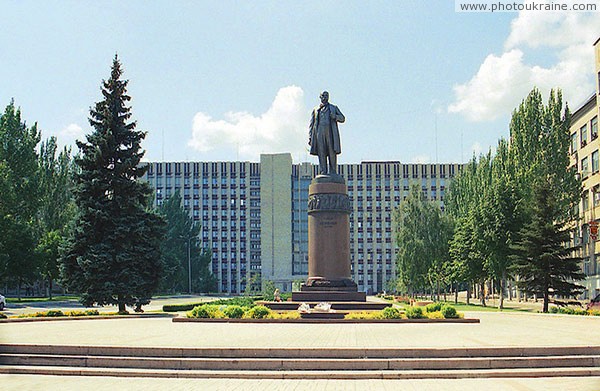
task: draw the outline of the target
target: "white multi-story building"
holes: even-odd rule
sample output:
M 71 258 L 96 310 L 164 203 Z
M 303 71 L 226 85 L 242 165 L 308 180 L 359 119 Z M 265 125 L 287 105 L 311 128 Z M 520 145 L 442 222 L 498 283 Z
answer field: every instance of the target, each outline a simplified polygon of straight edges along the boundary
M 291 291 L 293 281 L 306 279 L 308 264 L 307 203 L 309 185 L 319 166 L 309 163 L 293 164 L 290 154 L 261 155 L 261 163 L 239 162 L 152 162 L 145 178 L 155 190 L 155 204 L 159 205 L 179 189 L 183 205 L 201 226 L 202 242 L 212 249 L 212 272 L 218 280 L 219 292 L 235 294 L 243 292 L 250 277 L 259 272 L 263 281 L 271 280 L 283 291 Z M 428 199 L 437 201 L 443 209 L 444 194 L 452 177 L 463 168 L 458 164 L 404 164 L 396 161 L 339 165 L 339 172 L 346 179 L 349 195 L 353 205 L 353 212 L 350 216 L 350 244 L 352 275 L 360 290 L 370 293 L 385 290 L 386 283 L 395 273 L 395 253 L 392 229 L 392 211 L 408 193 L 410 182 L 417 181 Z

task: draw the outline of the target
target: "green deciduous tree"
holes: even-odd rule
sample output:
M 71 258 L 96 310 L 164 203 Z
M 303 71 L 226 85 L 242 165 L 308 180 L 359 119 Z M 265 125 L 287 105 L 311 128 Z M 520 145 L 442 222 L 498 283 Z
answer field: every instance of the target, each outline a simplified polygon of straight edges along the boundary
M 76 176 L 75 197 L 79 212 L 72 237 L 62 263 L 61 272 L 67 286 L 71 289 L 81 292 L 83 305 L 117 304 L 120 311 L 125 311 L 127 305 L 139 305 L 147 303 L 158 287 L 162 271 L 160 256 L 160 245 L 164 232 L 164 221 L 159 215 L 149 210 L 152 191 L 148 184 L 138 180 L 147 171 L 147 166 L 139 164 L 144 153 L 140 145 L 146 133 L 136 130 L 136 123 L 131 121 L 130 97 L 126 94 L 127 81 L 121 80 L 122 71 L 120 63 L 116 55 L 112 65 L 110 78 L 102 83 L 103 99 L 90 110 L 90 123 L 94 131 L 87 136 L 87 142 L 77 142 L 82 155 L 75 160 L 79 170 Z
M 451 236 L 451 228 L 450 221 L 443 217 L 438 204 L 426 200 L 418 183 L 411 183 L 408 195 L 394 212 L 395 241 L 398 251 L 396 261 L 399 284 L 408 294 L 412 294 L 427 287 L 437 288 L 448 275 L 446 264 L 449 260 L 448 253 L 448 242 Z
M 15 108 L 14 102 L 11 102 L 0 116 L 0 279 L 16 281 L 18 289 L 23 280 L 32 280 L 35 275 L 36 266 L 34 257 L 35 237 L 33 227 L 34 218 L 39 206 L 38 172 L 36 147 L 40 140 L 40 134 L 35 124 L 29 128 L 22 119 L 20 109 Z
M 165 239 L 161 247 L 162 260 L 164 269 L 163 279 L 161 285 L 163 291 L 176 292 L 182 292 L 190 290 L 189 282 L 191 281 L 191 290 L 198 292 L 206 292 L 212 290 L 214 281 L 208 267 L 211 259 L 204 249 L 199 239 L 200 225 L 194 223 L 187 210 L 181 206 L 181 194 L 177 191 L 160 207 L 159 212 L 163 215 L 167 223 Z M 191 265 L 191 275 L 189 269 Z
M 39 171 L 40 205 L 37 216 L 37 227 L 39 240 L 36 250 L 39 266 L 39 274 L 47 281 L 49 295 L 52 299 L 53 282 L 59 277 L 59 259 L 76 214 L 76 207 L 73 197 L 73 192 L 75 167 L 70 148 L 65 147 L 58 153 L 56 138 L 52 137 L 41 143 L 39 158 Z

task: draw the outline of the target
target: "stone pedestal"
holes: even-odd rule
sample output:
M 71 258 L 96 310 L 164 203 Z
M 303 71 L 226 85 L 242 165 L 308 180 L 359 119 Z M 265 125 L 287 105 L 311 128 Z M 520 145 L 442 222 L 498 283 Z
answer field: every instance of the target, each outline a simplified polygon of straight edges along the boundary
M 366 293 L 358 292 L 356 283 L 351 279 L 349 240 L 349 215 L 352 209 L 344 179 L 338 175 L 318 175 L 311 183 L 309 188 L 308 209 L 308 279 L 302 286 L 300 292 L 292 292 L 293 301 L 366 301 Z

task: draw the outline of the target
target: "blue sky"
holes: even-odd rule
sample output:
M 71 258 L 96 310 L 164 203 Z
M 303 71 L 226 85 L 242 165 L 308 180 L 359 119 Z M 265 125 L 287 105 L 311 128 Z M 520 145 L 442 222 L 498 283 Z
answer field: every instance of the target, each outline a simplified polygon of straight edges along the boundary
M 45 137 L 55 134 L 61 144 L 69 144 L 91 131 L 87 119 L 89 107 L 101 99 L 100 82 L 109 76 L 112 59 L 117 52 L 124 66 L 138 128 L 149 132 L 144 144 L 147 160 L 189 161 L 220 160 L 258 160 L 260 153 L 291 152 L 295 162 L 315 160 L 306 153 L 310 109 L 318 103 L 318 95 L 324 88 L 348 119 L 340 128 L 342 135 L 341 163 L 368 160 L 398 160 L 404 162 L 460 162 L 495 145 L 499 137 L 507 137 L 510 113 L 535 85 L 546 95 L 551 87 L 560 87 L 573 109 L 594 91 L 594 56 L 592 44 L 600 37 L 600 13 L 456 13 L 453 0 L 329 1 L 48 1 L 3 1 L 0 22 L 0 106 L 5 107 L 13 97 L 28 123 L 37 122 Z

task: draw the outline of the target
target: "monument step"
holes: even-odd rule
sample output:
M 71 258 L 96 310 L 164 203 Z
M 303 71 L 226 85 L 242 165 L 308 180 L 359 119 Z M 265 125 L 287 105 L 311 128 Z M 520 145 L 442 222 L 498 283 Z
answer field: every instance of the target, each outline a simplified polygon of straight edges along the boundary
M 527 358 L 557 356 L 600 356 L 600 346 L 562 346 L 540 347 L 515 347 L 511 346 L 497 347 L 455 347 L 433 348 L 354 348 L 340 347 L 316 348 L 264 348 L 208 347 L 204 348 L 188 347 L 149 347 L 115 346 L 63 345 L 39 344 L 0 344 L 0 354 L 47 355 L 82 356 L 108 356 L 131 357 L 166 358 L 298 358 L 302 359 L 319 358 L 349 359 L 370 358 L 380 359 L 401 358 L 428 358 L 523 357 Z
M 348 291 L 321 291 L 311 290 L 309 291 L 300 291 L 292 292 L 292 301 L 297 302 L 366 302 L 366 292 Z
M 371 302 L 349 301 L 342 302 L 334 301 L 330 302 L 332 310 L 353 311 L 364 311 L 381 310 L 392 305 L 391 303 Z M 264 305 L 271 309 L 284 311 L 297 310 L 302 301 L 291 301 L 279 302 L 261 301 L 256 304 Z M 317 301 L 304 301 L 311 306 L 311 308 L 321 302 Z
M 589 367 L 600 367 L 600 356 L 596 355 L 529 357 L 478 357 L 456 358 L 388 358 L 384 359 L 358 358 L 347 359 L 341 358 L 231 358 L 227 357 L 217 358 L 134 357 L 98 356 L 10 354 L 0 354 L 0 365 L 29 366 L 88 367 L 105 368 L 131 368 L 181 370 L 216 370 L 220 371 L 241 370 L 249 371 L 264 370 L 281 371 L 314 370 L 353 370 L 358 371 L 381 370 L 431 370 L 540 368 Z
M 427 370 L 355 371 L 351 370 L 337 371 L 237 371 L 175 370 L 114 368 L 47 367 L 43 366 L 7 366 L 0 366 L 0 374 L 14 374 L 77 376 L 145 377 L 150 378 L 210 378 L 265 379 L 301 379 L 305 380 L 320 379 L 345 379 L 350 380 L 367 379 L 448 379 L 488 378 L 560 377 L 583 377 L 600 376 L 600 368 L 584 367 L 562 368 L 540 368 L 461 370 Z

